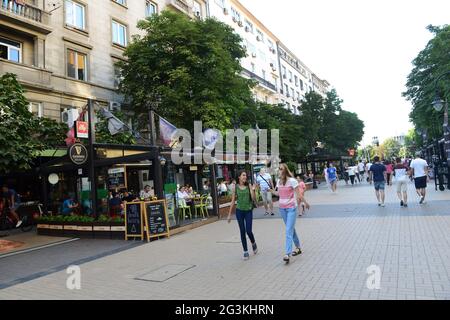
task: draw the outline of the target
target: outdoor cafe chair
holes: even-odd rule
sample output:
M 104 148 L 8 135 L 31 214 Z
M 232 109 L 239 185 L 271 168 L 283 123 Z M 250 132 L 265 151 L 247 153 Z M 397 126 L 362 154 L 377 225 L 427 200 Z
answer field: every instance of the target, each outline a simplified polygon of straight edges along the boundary
M 178 199 L 179 218 L 180 221 L 184 221 L 187 213 L 188 212 L 189 212 L 188 215 L 192 220 L 192 216 L 191 207 L 187 205 L 187 204 L 185 199 Z

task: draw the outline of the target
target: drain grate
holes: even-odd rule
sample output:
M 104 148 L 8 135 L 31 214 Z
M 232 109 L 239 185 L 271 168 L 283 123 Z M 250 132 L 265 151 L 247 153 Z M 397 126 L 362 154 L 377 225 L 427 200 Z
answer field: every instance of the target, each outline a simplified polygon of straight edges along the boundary
M 155 282 L 163 282 L 180 274 L 192 268 L 197 267 L 194 265 L 177 265 L 173 264 L 171 265 L 166 265 L 150 272 L 137 277 L 134 279 L 137 280 Z

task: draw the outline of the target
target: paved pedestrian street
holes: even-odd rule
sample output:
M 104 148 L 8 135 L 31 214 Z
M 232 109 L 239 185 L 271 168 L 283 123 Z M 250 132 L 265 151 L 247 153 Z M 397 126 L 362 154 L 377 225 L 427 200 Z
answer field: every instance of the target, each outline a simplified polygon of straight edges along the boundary
M 284 245 L 284 225 L 279 216 L 265 217 L 262 209 L 255 211 L 254 232 L 260 251 L 257 255 L 251 254 L 249 261 L 243 261 L 237 222 L 229 224 L 223 220 L 161 240 L 124 250 L 81 264 L 81 289 L 69 290 L 66 285 L 69 276 L 64 269 L 26 282 L 7 287 L 0 291 L 0 299 L 226 299 L 450 299 L 450 191 L 440 192 L 429 186 L 427 204 L 419 205 L 411 183 L 409 187 L 409 208 L 401 208 L 395 194 L 395 187 L 387 187 L 387 203 L 385 209 L 377 206 L 372 186 L 366 184 L 350 186 L 340 183 L 337 194 L 332 194 L 322 183 L 317 190 L 307 191 L 306 196 L 312 207 L 305 215 L 297 220 L 297 228 L 302 244 L 303 254 L 292 259 L 290 264 L 285 265 L 282 260 Z M 5 265 L 3 260 L 1 268 L 20 268 L 20 265 Z

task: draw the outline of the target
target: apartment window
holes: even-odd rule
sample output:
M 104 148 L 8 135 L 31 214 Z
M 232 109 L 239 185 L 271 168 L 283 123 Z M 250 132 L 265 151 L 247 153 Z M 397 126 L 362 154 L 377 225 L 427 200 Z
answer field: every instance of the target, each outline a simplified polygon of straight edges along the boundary
M 277 78 L 273 76 L 272 77 L 272 81 L 276 88 L 277 88 Z
M 303 92 L 304 89 L 303 82 L 300 78 L 300 87 Z
M 201 4 L 199 2 L 195 1 L 193 3 L 193 9 L 195 16 L 200 17 L 202 16 L 202 11 Z
M 289 90 L 288 85 L 285 84 L 285 95 L 288 96 L 289 96 Z
M 262 72 L 262 76 L 265 81 L 266 79 L 266 72 L 263 68 Z
M 115 2 L 124 6 L 126 5 L 126 0 L 114 0 Z
M 286 78 L 287 71 L 285 66 L 282 66 L 283 74 L 282 73 L 283 78 Z
M 87 55 L 82 53 L 77 52 L 72 50 L 68 50 L 67 55 L 67 76 L 74 79 L 80 80 L 87 81 Z
M 292 71 L 289 71 L 289 81 L 292 82 L 293 80 L 293 75 Z
M 266 61 L 266 56 L 264 52 L 260 50 L 258 50 L 259 55 L 259 59 L 263 62 L 265 63 Z
M 42 105 L 41 103 L 34 102 L 30 102 L 29 105 L 28 109 L 34 116 L 38 117 L 42 117 L 43 114 Z
M 8 40 L 3 38 L 0 38 L 0 58 L 16 62 L 21 62 L 21 44 L 17 42 Z
M 295 74 L 294 78 L 295 86 L 298 86 L 298 78 Z
M 66 19 L 66 24 L 76 28 L 78 29 L 85 30 L 85 6 L 81 4 L 74 1 L 68 0 L 65 1 Z
M 245 25 L 246 31 L 247 31 L 253 34 L 254 33 L 253 24 L 249 21 L 246 19 L 245 20 Z
M 146 17 L 152 16 L 158 13 L 158 9 L 157 4 L 154 3 L 150 1 L 147 1 L 146 4 Z
M 274 45 L 272 41 L 271 40 L 267 40 L 268 42 L 269 49 L 273 49 L 274 47 Z
M 124 47 L 127 45 L 127 27 L 124 25 L 120 23 L 113 20 L 112 25 L 112 39 L 113 43 L 117 44 Z
M 297 92 L 297 99 L 301 99 L 300 92 L 297 91 L 296 94 Z
M 252 56 L 252 57 L 256 57 L 256 48 L 252 43 L 248 42 L 248 49 L 249 51 Z
M 289 111 L 291 109 L 290 104 L 289 102 L 286 102 L 286 106 Z
M 294 90 L 295 89 L 291 88 L 291 96 L 294 100 L 295 99 L 295 95 Z
M 257 30 L 257 36 L 259 40 L 258 41 L 264 42 L 264 37 L 263 33 L 259 30 Z

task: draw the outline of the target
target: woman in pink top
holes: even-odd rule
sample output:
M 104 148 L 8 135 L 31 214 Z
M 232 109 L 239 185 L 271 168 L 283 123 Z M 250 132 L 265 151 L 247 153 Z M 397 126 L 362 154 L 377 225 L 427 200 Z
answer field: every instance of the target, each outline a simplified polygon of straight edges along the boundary
M 302 197 L 300 193 L 299 184 L 290 171 L 286 164 L 280 164 L 279 171 L 279 176 L 280 178 L 277 183 L 277 187 L 278 191 L 271 190 L 272 193 L 279 196 L 279 211 L 286 226 L 286 232 L 285 255 L 283 258 L 284 263 L 289 263 L 291 255 L 294 256 L 301 254 L 300 241 L 295 230 L 295 225 L 297 217 L 297 207 L 301 202 Z M 295 245 L 295 249 L 293 252 L 293 242 Z
M 394 168 L 393 164 L 389 161 L 388 160 L 385 164 L 386 168 L 387 179 L 387 183 L 389 186 L 392 185 L 391 177 L 392 177 L 393 172 Z

